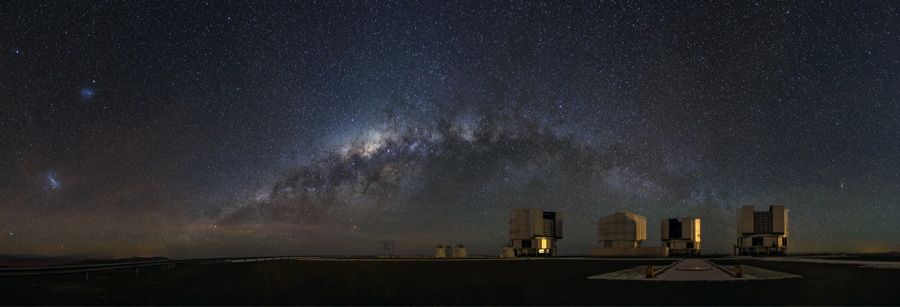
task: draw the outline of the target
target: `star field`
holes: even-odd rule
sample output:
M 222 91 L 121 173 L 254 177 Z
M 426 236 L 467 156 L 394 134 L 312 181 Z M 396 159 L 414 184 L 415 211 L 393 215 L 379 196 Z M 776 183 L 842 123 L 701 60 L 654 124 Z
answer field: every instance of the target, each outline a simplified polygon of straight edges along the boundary
M 560 254 L 583 254 L 596 245 L 597 219 L 621 210 L 648 217 L 648 246 L 659 246 L 659 220 L 692 216 L 702 219 L 704 252 L 731 253 L 735 210 L 747 204 L 762 210 L 777 204 L 789 209 L 789 228 L 793 252 L 832 251 L 882 252 L 900 250 L 900 23 L 898 6 L 890 2 L 666 2 L 654 4 L 614 1 L 596 3 L 447 1 L 412 3 L 292 2 L 180 3 L 162 2 L 36 3 L 25 1 L 0 5 L 0 167 L 0 254 L 188 257 L 293 254 L 371 254 L 379 252 L 378 239 L 395 239 L 397 254 L 428 254 L 435 244 L 465 244 L 471 254 L 496 254 L 508 238 L 508 211 L 521 207 L 562 212 L 565 225 Z

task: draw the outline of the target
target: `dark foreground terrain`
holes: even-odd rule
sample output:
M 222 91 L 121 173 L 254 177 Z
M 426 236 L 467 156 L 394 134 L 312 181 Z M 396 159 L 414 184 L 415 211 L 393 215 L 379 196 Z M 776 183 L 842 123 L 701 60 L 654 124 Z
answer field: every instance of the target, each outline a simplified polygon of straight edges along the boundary
M 0 280 L 0 305 L 357 305 L 900 305 L 897 287 L 900 283 L 900 270 L 864 269 L 851 265 L 771 262 L 743 259 L 741 260 L 715 260 L 724 265 L 743 264 L 802 275 L 802 279 L 726 282 L 658 282 L 591 280 L 588 276 L 644 265 L 664 265 L 672 261 L 565 260 L 491 261 L 341 261 L 283 260 L 249 263 L 226 263 L 193 267 L 144 269 L 136 276 L 133 270 L 92 273 L 90 281 L 84 281 L 84 274 L 23 277 L 5 277 Z

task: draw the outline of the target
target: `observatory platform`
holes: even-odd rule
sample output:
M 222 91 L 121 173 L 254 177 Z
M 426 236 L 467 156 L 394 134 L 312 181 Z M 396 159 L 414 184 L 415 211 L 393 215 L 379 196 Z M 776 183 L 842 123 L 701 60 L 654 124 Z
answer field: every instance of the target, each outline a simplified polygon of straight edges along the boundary
M 802 278 L 802 276 L 754 267 L 748 266 L 741 266 L 743 271 L 742 277 L 738 278 L 733 275 L 733 271 L 724 266 L 720 266 L 701 258 L 686 258 L 667 266 L 662 266 L 654 267 L 654 271 L 659 273 L 651 278 L 647 277 L 647 266 L 641 266 L 605 274 L 590 276 L 588 279 L 618 280 L 663 281 L 745 281 L 792 278 Z

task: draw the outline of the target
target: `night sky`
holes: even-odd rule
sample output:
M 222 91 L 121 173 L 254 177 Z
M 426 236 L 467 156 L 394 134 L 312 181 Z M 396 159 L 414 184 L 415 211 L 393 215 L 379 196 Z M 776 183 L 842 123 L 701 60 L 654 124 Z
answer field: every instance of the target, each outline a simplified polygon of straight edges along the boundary
M 471 254 L 497 254 L 508 239 L 508 212 L 519 207 L 561 212 L 565 225 L 560 254 L 582 254 L 597 246 L 597 219 L 621 210 L 648 217 L 648 246 L 660 246 L 659 220 L 689 216 L 702 218 L 704 253 L 731 253 L 735 235 L 735 210 L 747 204 L 764 211 L 772 204 L 788 208 L 792 252 L 833 251 L 883 252 L 900 249 L 900 5 L 892 1 L 775 2 L 665 1 L 661 5 L 620 2 L 575 3 L 520 1 L 485 5 L 484 1 L 386 2 L 224 2 L 167 4 L 161 1 L 49 1 L 0 4 L 0 254 L 187 257 L 318 254 L 376 254 L 382 239 L 397 240 L 396 254 L 430 254 L 436 244 L 465 244 Z

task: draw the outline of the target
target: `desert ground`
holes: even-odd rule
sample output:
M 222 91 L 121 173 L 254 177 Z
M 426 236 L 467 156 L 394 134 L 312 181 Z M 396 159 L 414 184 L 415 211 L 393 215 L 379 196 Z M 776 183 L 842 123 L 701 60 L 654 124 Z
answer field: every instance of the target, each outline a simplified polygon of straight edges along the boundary
M 91 273 L 90 280 L 84 281 L 84 274 L 18 277 L 3 277 L 0 281 L 0 305 L 374 305 L 900 305 L 897 287 L 900 283 L 900 270 L 859 268 L 855 265 L 777 262 L 754 259 L 713 260 L 722 265 L 741 264 L 801 275 L 801 279 L 720 282 L 660 282 L 592 280 L 586 277 L 639 266 L 671 264 L 673 260 L 639 260 L 517 259 L 513 260 L 415 261 L 379 260 L 361 261 L 307 260 L 283 260 L 243 263 L 226 263 L 169 269 L 164 267 L 142 268 L 140 274 L 125 270 Z

